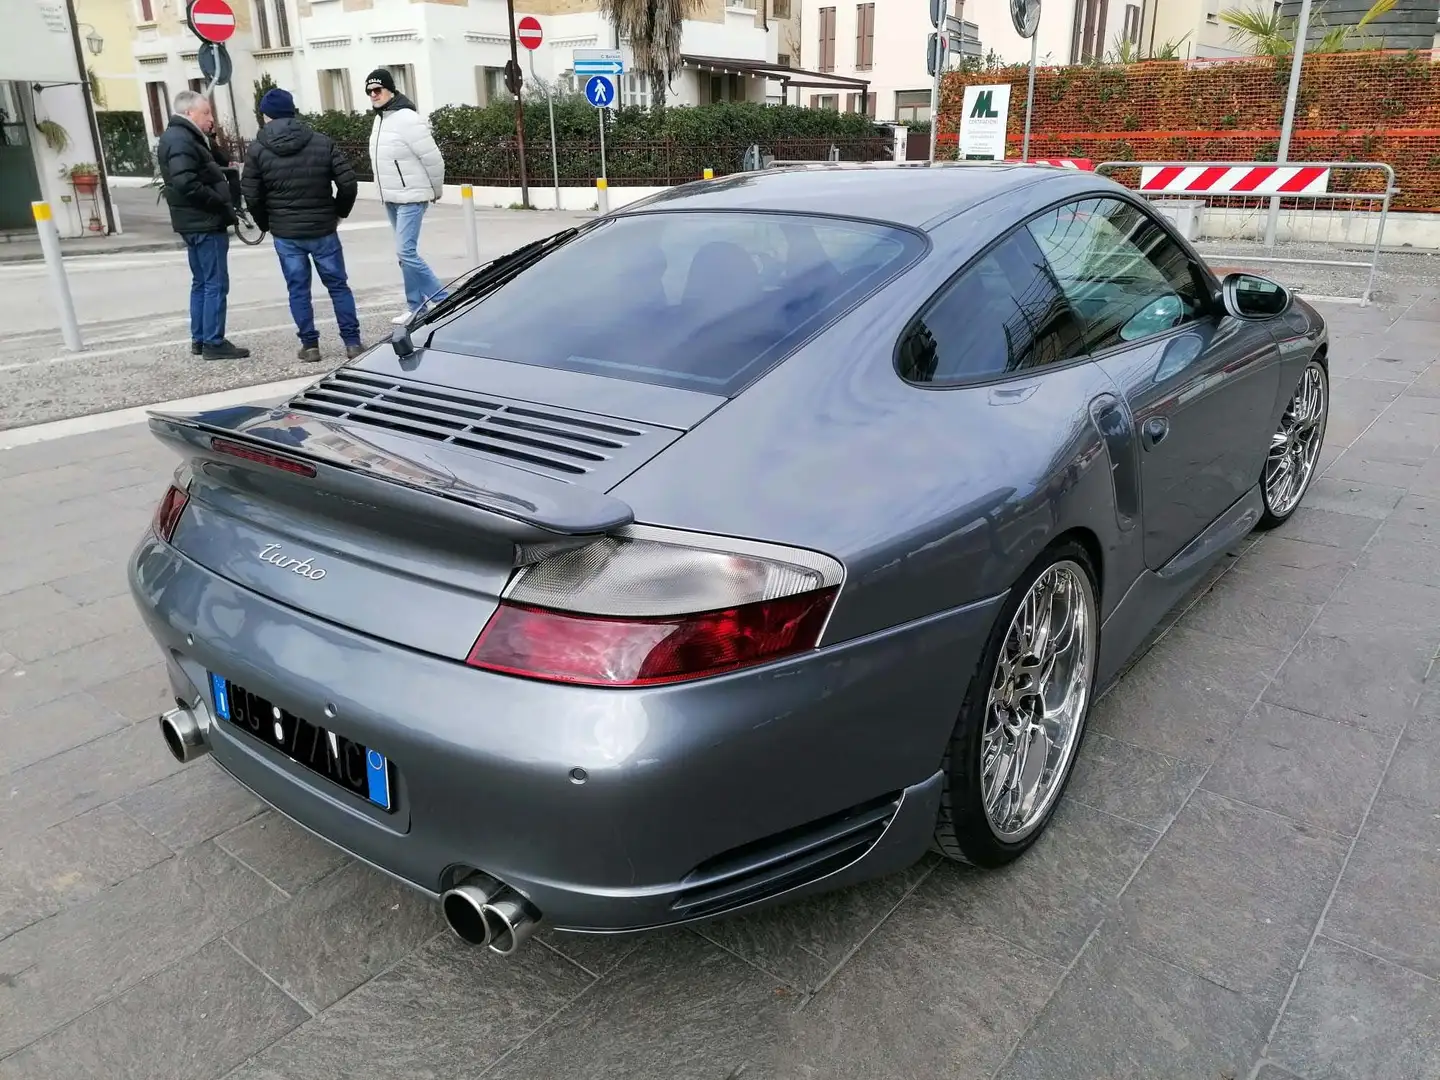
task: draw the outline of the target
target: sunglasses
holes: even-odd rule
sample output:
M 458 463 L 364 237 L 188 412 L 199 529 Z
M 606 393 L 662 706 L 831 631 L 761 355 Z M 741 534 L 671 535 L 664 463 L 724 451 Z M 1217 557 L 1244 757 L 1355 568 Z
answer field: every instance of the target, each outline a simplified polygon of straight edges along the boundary
M 380 93 L 383 92 L 384 88 L 379 86 L 366 89 L 367 96 L 375 96 Z

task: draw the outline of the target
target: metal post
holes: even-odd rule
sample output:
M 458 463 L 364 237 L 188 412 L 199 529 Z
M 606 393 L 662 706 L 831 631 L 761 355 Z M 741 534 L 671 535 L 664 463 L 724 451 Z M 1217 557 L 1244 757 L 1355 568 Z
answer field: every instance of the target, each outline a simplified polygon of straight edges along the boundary
M 553 88 L 546 83 L 545 87 L 549 118 L 549 132 L 552 154 L 552 165 L 554 188 L 555 209 L 561 209 L 560 200 L 560 192 L 558 176 L 558 156 L 556 140 L 553 104 Z M 538 86 L 540 81 L 535 71 L 534 62 L 534 50 L 529 50 L 529 61 L 532 79 Z
M 1361 300 L 1362 307 L 1372 302 L 1384 232 L 1392 199 L 1396 191 L 1394 183 L 1393 171 L 1387 170 L 1386 181 L 1386 189 L 1371 255 L 1369 274 L 1366 288 Z
M 515 99 L 516 132 L 519 161 L 519 174 L 521 189 L 521 203 L 526 210 L 530 207 L 527 182 L 524 137 L 524 110 L 518 82 L 520 73 L 518 58 L 515 19 L 514 0 L 507 0 L 507 8 L 511 61 L 517 80 Z
M 464 223 L 466 251 L 468 266 L 472 268 L 478 266 L 480 261 L 479 255 L 477 222 L 473 197 L 473 187 L 469 184 L 463 184 L 461 188 L 462 211 Z
M 935 70 L 932 85 L 930 116 L 929 163 L 933 165 L 936 155 L 939 115 L 939 107 L 942 65 L 942 46 L 941 29 L 937 28 L 934 33 L 936 43 Z
M 1301 77 L 1303 59 L 1311 14 L 1312 0 L 1302 0 L 1301 9 L 1296 25 L 1296 35 L 1280 141 L 1276 161 L 1281 164 L 1287 161 Z M 1264 239 L 1265 248 L 1271 249 L 1275 247 L 1277 222 L 1281 199 L 1275 195 L 1270 201 Z
M 1030 57 L 1024 131 L 1022 149 L 1022 161 L 1029 161 L 1028 157 L 1031 132 L 1031 125 L 1038 50 L 1038 32 L 1031 35 L 1032 47 Z
M 606 168 L 605 133 L 605 117 L 606 109 L 602 107 L 596 110 L 599 119 L 600 149 L 601 179 L 608 182 Z
M 33 201 L 31 206 L 44 258 L 54 292 L 54 299 L 60 315 L 61 329 L 66 348 L 73 352 L 84 349 L 63 264 L 58 235 L 48 201 Z
M 608 182 L 606 178 L 602 177 L 596 180 L 597 198 L 597 206 L 599 211 L 602 215 L 608 213 L 609 209 L 608 186 Z
M 109 180 L 88 74 L 81 49 L 79 34 L 79 24 L 74 0 L 67 0 L 67 10 L 72 32 L 72 40 L 86 113 L 87 121 L 95 149 L 99 189 L 101 193 L 106 216 L 106 233 L 111 236 L 117 232 L 116 219 L 109 188 Z

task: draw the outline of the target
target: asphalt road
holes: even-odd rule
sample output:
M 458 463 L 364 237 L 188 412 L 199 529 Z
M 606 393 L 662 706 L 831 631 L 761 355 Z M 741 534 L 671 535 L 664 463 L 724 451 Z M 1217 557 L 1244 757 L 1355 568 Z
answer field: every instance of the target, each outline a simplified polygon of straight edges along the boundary
M 312 293 L 323 356 L 320 366 L 296 360 L 298 345 L 279 268 L 269 240 L 251 249 L 232 239 L 230 254 L 231 288 L 227 336 L 253 351 L 250 360 L 209 364 L 189 355 L 188 316 L 189 269 L 183 250 L 67 257 L 67 274 L 86 349 L 78 354 L 65 351 L 44 263 L 0 263 L 0 429 L 313 374 L 317 376 L 345 359 L 326 293 L 316 280 Z M 390 318 L 404 309 L 404 297 L 390 229 L 378 202 L 361 203 L 342 228 L 347 266 L 367 343 L 389 336 Z M 479 251 L 482 259 L 501 254 L 590 216 L 561 212 L 477 210 Z M 457 208 L 432 205 L 422 234 L 421 251 L 443 280 L 467 270 L 462 214 Z M 123 220 L 137 231 L 166 239 L 164 212 L 147 189 L 120 189 L 116 193 Z

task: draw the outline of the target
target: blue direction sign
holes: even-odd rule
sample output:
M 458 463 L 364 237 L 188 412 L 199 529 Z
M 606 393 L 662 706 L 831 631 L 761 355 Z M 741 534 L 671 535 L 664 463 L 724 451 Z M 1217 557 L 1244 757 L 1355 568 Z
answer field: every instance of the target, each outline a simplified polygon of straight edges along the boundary
M 615 87 L 611 79 L 604 76 L 597 75 L 591 77 L 586 83 L 584 92 L 589 103 L 598 108 L 608 108 L 613 107 L 615 96 Z
M 624 62 L 619 50 L 577 49 L 573 51 L 573 71 L 578 76 L 604 75 L 613 77 L 624 74 Z

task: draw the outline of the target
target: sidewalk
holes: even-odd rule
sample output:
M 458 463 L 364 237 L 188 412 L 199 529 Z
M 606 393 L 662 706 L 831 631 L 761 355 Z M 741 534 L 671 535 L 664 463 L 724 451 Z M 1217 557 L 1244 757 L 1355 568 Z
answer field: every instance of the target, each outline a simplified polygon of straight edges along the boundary
M 184 246 L 171 227 L 166 206 L 156 200 L 156 190 L 148 187 L 121 186 L 111 188 L 112 200 L 117 210 L 123 232 L 115 235 L 91 234 L 77 238 L 60 240 L 64 257 L 130 254 L 179 249 Z M 43 260 L 39 239 L 33 232 L 0 234 L 0 264 Z M 54 214 L 73 213 L 68 207 L 54 207 Z

